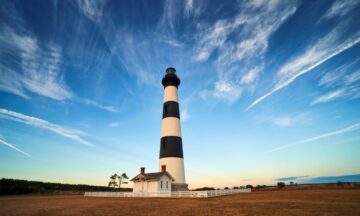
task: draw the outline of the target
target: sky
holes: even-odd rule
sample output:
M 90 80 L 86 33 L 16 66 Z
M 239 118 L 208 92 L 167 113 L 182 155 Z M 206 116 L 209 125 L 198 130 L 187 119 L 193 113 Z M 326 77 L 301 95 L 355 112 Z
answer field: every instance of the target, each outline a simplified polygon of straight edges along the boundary
M 146 166 L 146 172 L 158 171 L 163 92 L 161 81 L 167 67 L 175 67 L 180 78 L 179 94 L 186 179 L 190 188 L 208 186 L 219 187 L 252 184 L 273 184 L 280 180 L 306 180 L 337 176 L 360 176 L 360 40 L 360 2 L 356 0 L 328 1 L 273 0 L 235 1 L 195 0 L 133 1 L 63 0 L 35 1 L 0 0 L 0 177 L 68 183 L 106 185 L 113 173 L 126 173 L 130 177 L 137 175 L 141 166 Z

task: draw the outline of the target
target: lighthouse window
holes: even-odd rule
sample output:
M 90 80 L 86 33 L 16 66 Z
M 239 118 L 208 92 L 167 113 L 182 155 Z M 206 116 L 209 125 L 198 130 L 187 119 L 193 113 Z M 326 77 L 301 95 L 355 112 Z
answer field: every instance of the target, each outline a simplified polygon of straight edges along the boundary
M 164 115 L 166 116 L 168 113 L 168 104 L 165 103 L 164 106 Z
M 167 140 L 166 139 L 162 139 L 162 143 L 161 146 L 162 144 L 162 149 L 165 150 L 167 145 Z
M 161 183 L 161 190 L 163 187 L 163 181 L 159 182 Z
M 166 189 L 168 189 L 168 181 L 166 181 Z

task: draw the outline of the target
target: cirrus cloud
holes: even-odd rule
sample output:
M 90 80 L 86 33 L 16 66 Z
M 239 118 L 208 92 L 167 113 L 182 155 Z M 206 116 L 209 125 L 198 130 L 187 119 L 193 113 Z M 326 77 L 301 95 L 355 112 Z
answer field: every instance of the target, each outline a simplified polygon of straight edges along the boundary
M 39 118 L 26 115 L 9 110 L 5 109 L 0 109 L 0 118 L 3 118 L 19 122 L 30 125 L 36 127 L 45 129 L 53 132 L 59 135 L 70 139 L 84 145 L 89 146 L 94 146 L 94 144 L 86 140 L 81 136 L 83 136 L 83 132 L 78 131 L 74 130 L 71 130 L 59 125 L 51 123 L 45 120 Z

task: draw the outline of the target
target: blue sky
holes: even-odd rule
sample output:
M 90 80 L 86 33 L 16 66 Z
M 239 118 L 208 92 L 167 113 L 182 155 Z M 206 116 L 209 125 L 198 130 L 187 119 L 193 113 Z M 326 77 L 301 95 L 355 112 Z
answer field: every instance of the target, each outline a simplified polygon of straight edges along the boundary
M 167 67 L 174 66 L 181 80 L 179 91 L 186 176 L 191 188 L 206 186 L 222 187 L 249 184 L 271 184 L 282 178 L 352 175 L 360 173 L 360 4 L 357 0 L 335 1 L 212 1 L 199 0 L 177 1 L 34 1 L 1 1 L 0 19 L 0 177 L 27 179 L 60 182 L 106 185 L 110 175 L 116 172 L 135 176 L 143 165 L 150 171 L 157 171 L 159 148 L 163 89 L 161 81 Z

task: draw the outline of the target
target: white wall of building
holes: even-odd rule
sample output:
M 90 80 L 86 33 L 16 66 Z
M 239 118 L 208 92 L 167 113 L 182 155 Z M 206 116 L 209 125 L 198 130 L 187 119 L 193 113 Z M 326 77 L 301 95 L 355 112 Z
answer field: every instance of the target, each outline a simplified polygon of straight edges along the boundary
M 146 182 L 147 186 L 147 191 L 145 192 L 151 192 L 149 193 L 154 192 L 158 192 L 157 188 L 158 182 L 159 181 L 148 181 Z
M 158 191 L 163 192 L 170 192 L 171 190 L 171 186 L 172 180 L 166 175 L 164 175 L 159 179 L 158 184 Z M 162 183 L 162 188 L 161 185 L 161 181 Z
M 133 183 L 133 192 L 138 193 L 145 193 L 164 192 L 170 192 L 171 190 L 171 186 L 172 180 L 166 175 L 162 175 L 159 180 L 142 181 L 136 182 Z M 161 186 L 162 183 L 162 188 Z
M 137 182 L 134 182 L 133 185 L 133 192 L 146 192 L 147 190 L 147 182 L 145 181 L 141 181 Z

